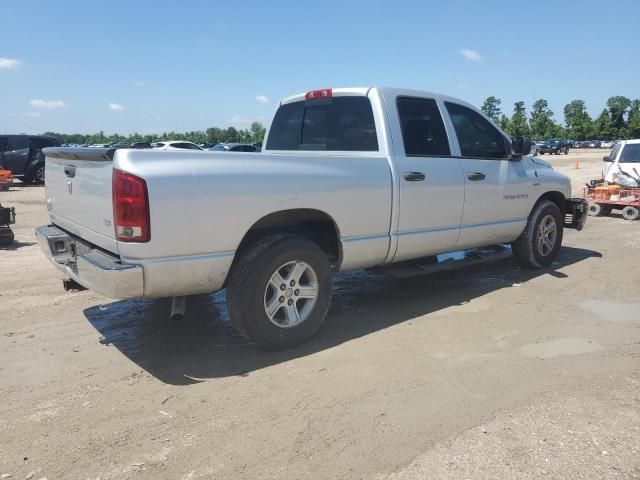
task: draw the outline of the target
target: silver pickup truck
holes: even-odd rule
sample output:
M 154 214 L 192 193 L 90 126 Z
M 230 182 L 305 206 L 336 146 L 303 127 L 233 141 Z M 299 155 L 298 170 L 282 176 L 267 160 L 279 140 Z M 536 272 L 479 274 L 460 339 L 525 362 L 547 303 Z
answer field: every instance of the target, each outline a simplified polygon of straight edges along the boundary
M 538 268 L 549 265 L 559 252 L 564 227 L 582 229 L 586 216 L 586 204 L 580 199 L 570 199 L 570 180 L 552 169 L 546 161 L 528 155 L 531 145 L 525 140 L 513 141 L 475 107 L 454 98 L 421 91 L 391 88 L 342 88 L 311 91 L 282 100 L 267 134 L 264 152 L 247 154 L 219 152 L 46 148 L 46 196 L 51 225 L 37 227 L 37 238 L 47 258 L 64 274 L 84 286 L 112 298 L 151 297 L 178 297 L 227 289 L 228 310 L 235 327 L 266 348 L 284 348 L 301 342 L 318 330 L 328 310 L 332 293 L 332 272 L 384 265 L 455 251 L 496 244 L 511 244 L 515 258 L 524 266 Z

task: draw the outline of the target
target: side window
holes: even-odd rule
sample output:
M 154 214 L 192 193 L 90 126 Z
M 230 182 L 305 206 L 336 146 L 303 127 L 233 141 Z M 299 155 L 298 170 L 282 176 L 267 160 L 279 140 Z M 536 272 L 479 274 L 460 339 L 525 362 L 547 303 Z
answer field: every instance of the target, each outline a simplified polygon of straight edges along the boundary
M 466 107 L 453 103 L 446 102 L 446 106 L 450 116 L 460 145 L 461 153 L 462 157 L 501 159 L 506 158 L 506 143 L 505 139 L 500 132 L 478 113 Z
M 228 151 L 237 152 L 239 152 L 244 151 L 242 146 L 241 145 L 237 145 L 237 146 L 232 147 L 228 149 Z
M 450 156 L 449 144 L 444 124 L 435 100 L 410 97 L 398 97 L 397 102 L 397 107 L 406 155 L 427 156 Z
M 367 97 L 346 96 L 323 99 L 302 101 L 284 105 L 280 107 L 274 118 L 267 143 L 267 149 L 276 150 L 312 150 L 335 151 L 378 151 L 378 146 L 375 125 L 371 103 Z
M 7 150 L 7 140 L 9 140 L 5 137 L 0 137 L 0 152 Z

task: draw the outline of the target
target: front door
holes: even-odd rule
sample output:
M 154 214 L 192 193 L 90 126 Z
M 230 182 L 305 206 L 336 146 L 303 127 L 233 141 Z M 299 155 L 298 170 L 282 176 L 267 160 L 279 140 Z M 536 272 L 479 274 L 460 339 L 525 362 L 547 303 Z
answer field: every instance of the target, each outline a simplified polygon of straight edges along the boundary
M 433 98 L 406 96 L 398 96 L 387 100 L 390 118 L 399 186 L 399 206 L 397 230 L 397 247 L 393 262 L 441 253 L 452 250 L 457 241 L 464 200 L 464 185 L 459 158 L 452 157 L 448 136 L 437 101 Z
M 21 175 L 25 173 L 25 170 L 29 160 L 29 140 L 27 136 L 8 136 L 8 145 L 4 153 L 4 161 L 5 169 L 13 171 L 17 175 Z
M 523 157 L 511 158 L 511 147 L 509 141 L 487 120 L 479 113 L 468 107 L 452 102 L 445 102 L 458 142 L 465 185 L 465 199 L 459 239 L 456 248 L 463 249 L 499 243 L 511 242 L 520 234 L 526 223 L 532 200 L 534 179 L 532 171 L 526 168 L 528 159 Z

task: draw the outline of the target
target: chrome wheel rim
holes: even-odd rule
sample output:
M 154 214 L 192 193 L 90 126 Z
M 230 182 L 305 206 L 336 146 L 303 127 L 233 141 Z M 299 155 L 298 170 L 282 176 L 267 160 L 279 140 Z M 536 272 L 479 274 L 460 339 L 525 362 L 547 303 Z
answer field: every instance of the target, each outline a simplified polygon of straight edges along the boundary
M 265 289 L 264 298 L 264 307 L 266 315 L 273 324 L 281 328 L 290 328 L 302 323 L 309 317 L 318 299 L 319 289 L 317 275 L 311 266 L 301 261 L 291 261 L 280 266 L 271 276 Z
M 36 180 L 40 182 L 44 183 L 45 179 L 45 168 L 43 167 L 39 167 L 36 172 Z
M 548 213 L 542 220 L 539 225 L 537 235 L 537 241 L 538 253 L 542 256 L 548 256 L 553 250 L 555 246 L 557 237 L 557 224 L 555 218 Z

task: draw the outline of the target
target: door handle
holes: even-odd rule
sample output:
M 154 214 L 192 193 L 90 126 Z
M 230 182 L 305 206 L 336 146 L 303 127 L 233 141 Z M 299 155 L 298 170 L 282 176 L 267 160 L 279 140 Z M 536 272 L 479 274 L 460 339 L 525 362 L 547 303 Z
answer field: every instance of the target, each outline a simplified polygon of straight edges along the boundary
M 480 172 L 475 172 L 467 174 L 467 178 L 472 181 L 475 181 L 484 180 L 486 176 L 484 173 Z
M 64 168 L 64 172 L 66 176 L 70 178 L 74 178 L 75 176 L 76 167 L 72 165 L 65 165 Z
M 404 172 L 404 177 L 406 181 L 421 181 L 425 180 L 426 176 L 424 173 L 420 172 Z

